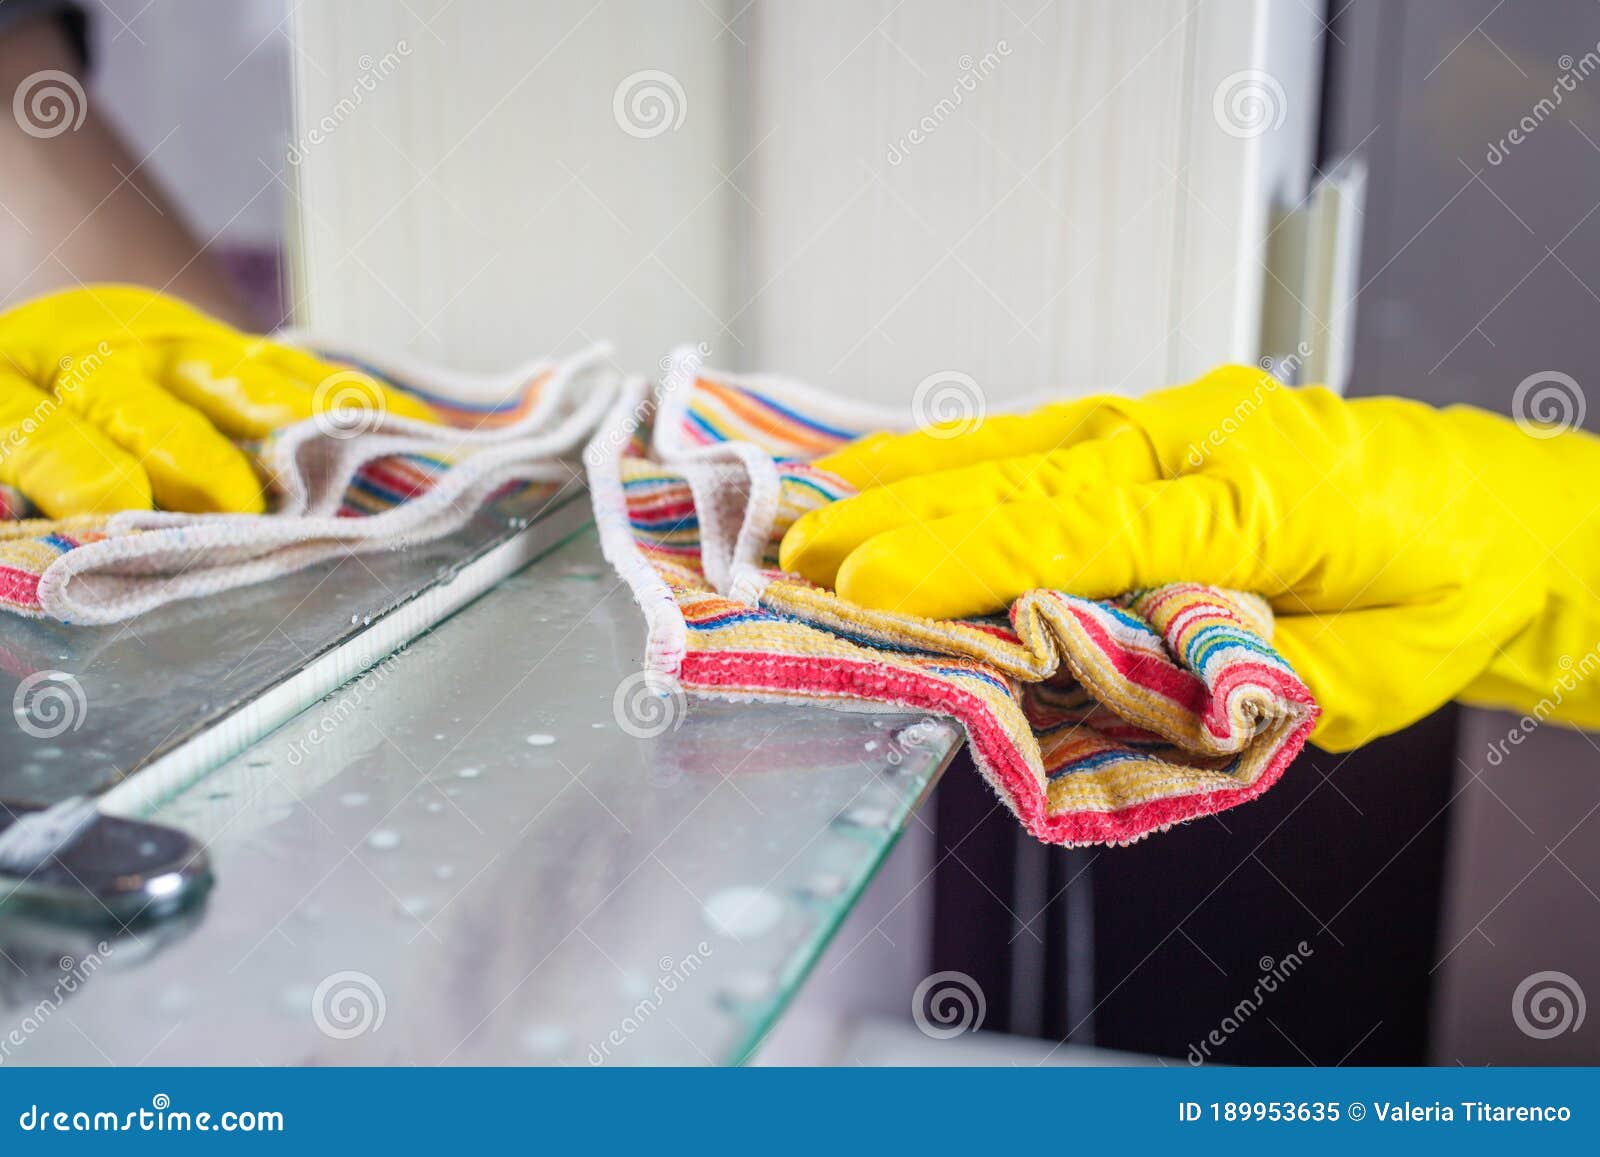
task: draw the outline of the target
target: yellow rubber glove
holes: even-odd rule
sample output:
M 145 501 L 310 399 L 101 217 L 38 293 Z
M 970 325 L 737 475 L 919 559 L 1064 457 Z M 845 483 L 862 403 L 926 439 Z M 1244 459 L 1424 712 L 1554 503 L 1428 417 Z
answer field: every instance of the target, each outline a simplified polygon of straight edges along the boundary
M 1467 406 L 1441 410 L 1398 398 L 1343 399 L 1321 388 L 1291 389 L 1255 367 L 1224 367 L 1195 382 L 1135 399 L 1095 398 L 1053 405 L 1027 415 L 994 417 L 967 432 L 936 427 L 905 436 L 873 435 L 819 462 L 864 492 L 800 518 L 782 541 L 781 564 L 861 605 L 941 618 L 1000 611 L 1025 590 L 1044 587 L 1097 598 L 1174 581 L 1195 581 L 1262 594 L 1278 613 L 1274 644 L 1308 683 L 1324 709 L 1314 740 L 1341 751 L 1405 726 L 1452 699 L 1523 711 L 1579 726 L 1600 728 L 1600 619 L 1600 440 L 1584 432 L 1532 429 Z
M 152 507 L 194 512 L 259 512 L 265 508 L 262 484 L 248 457 L 229 439 L 255 439 L 324 410 L 349 408 L 354 396 L 365 406 L 423 420 L 432 417 L 427 406 L 364 375 L 261 337 L 246 335 L 170 297 L 132 286 L 92 286 L 40 298 L 0 315 L 0 482 L 15 486 L 50 518 Z M 331 379 L 337 388 L 317 390 Z

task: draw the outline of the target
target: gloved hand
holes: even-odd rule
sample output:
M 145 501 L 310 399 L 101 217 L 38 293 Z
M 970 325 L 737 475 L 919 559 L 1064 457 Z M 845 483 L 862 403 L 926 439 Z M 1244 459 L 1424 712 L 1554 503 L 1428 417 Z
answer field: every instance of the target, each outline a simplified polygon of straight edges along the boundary
M 353 394 L 371 408 L 427 420 L 428 407 L 363 375 L 266 339 L 246 335 L 174 299 L 139 287 L 93 286 L 53 294 L 0 314 L 0 482 L 15 486 L 50 518 L 158 506 L 181 511 L 260 512 L 264 507 L 262 484 L 247 456 L 229 439 L 254 439 L 329 407 L 347 406 Z M 319 401 L 316 386 L 338 374 L 338 388 Z
M 1027 415 L 994 417 L 965 433 L 937 427 L 904 436 L 872 435 L 818 462 L 864 492 L 801 517 L 782 541 L 781 564 L 861 605 L 942 618 L 1000 611 L 1024 591 L 1042 586 L 1096 599 L 1174 581 L 1195 581 L 1262 594 L 1278 615 L 1273 643 L 1318 696 L 1323 712 L 1314 740 L 1341 751 L 1405 726 L 1454 698 L 1546 716 L 1578 726 L 1600 727 L 1600 657 L 1600 440 L 1585 432 L 1524 431 L 1510 420 L 1468 407 L 1435 408 L 1396 398 L 1343 399 L 1321 388 L 1290 389 L 1255 367 L 1224 367 L 1195 382 L 1136 399 L 1096 398 L 1051 405 Z

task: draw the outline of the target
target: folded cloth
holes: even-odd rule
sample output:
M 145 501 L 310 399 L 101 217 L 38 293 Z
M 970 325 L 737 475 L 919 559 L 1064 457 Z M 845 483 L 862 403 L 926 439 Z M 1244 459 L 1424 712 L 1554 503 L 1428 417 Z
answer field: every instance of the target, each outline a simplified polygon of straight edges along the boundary
M 1045 589 L 1028 592 L 1003 616 L 945 622 L 865 610 L 776 567 L 782 532 L 807 510 L 850 494 L 845 482 L 806 463 L 863 433 L 905 426 L 904 419 L 787 381 L 704 372 L 694 352 L 679 351 L 660 386 L 629 382 L 585 456 L 603 547 L 645 612 L 649 630 L 645 669 L 693 694 L 727 699 L 802 700 L 854 710 L 908 709 L 952 717 L 965 728 L 976 765 L 1005 804 L 1041 841 L 1071 845 L 1127 843 L 1186 820 L 1228 809 L 1266 792 L 1302 747 L 1318 716 L 1314 698 L 1270 644 L 1272 612 L 1258 596 L 1179 583 L 1100 603 Z
M 513 484 L 570 484 L 578 474 L 563 458 L 575 455 L 612 402 L 615 380 L 602 346 L 568 360 L 540 360 L 503 376 L 442 371 L 406 359 L 321 351 L 418 393 L 441 415 L 443 425 L 361 410 L 355 423 L 312 418 L 281 430 L 259 448 L 258 460 L 276 495 L 272 512 L 264 515 L 190 514 L 142 510 L 57 521 L 30 519 L 0 523 L 0 606 L 22 615 L 87 625 L 120 621 L 166 603 L 265 581 L 323 560 L 435 539 L 458 529 L 490 498 Z M 0 494 L 0 505 L 16 516 L 17 496 Z

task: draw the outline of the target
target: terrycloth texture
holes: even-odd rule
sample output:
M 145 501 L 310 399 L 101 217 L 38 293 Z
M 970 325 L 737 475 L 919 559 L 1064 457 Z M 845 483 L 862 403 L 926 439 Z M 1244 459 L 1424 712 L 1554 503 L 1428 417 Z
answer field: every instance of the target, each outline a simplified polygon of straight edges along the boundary
M 562 458 L 576 452 L 610 404 L 616 383 L 599 348 L 564 362 L 538 362 L 510 374 L 491 377 L 441 371 L 398 359 L 344 358 L 423 396 L 450 425 L 446 426 L 379 414 L 361 431 L 331 430 L 311 419 L 282 430 L 260 449 L 259 459 L 277 498 L 268 515 L 213 515 L 139 511 L 53 522 L 35 519 L 0 524 L 0 605 L 16 613 L 82 624 L 117 622 L 171 601 L 213 593 L 277 577 L 323 560 L 439 538 L 462 526 L 491 496 L 514 484 L 570 482 L 575 472 Z M 14 494 L 0 496 L 13 518 L 19 511 Z
M 942 622 L 864 610 L 776 568 L 777 543 L 800 513 L 851 493 L 844 482 L 804 463 L 864 432 L 900 425 L 892 416 L 773 379 L 740 379 L 701 372 L 693 355 L 679 354 L 654 405 L 643 384 L 629 386 L 586 456 L 604 548 L 644 609 L 651 629 L 646 665 L 694 693 L 724 698 L 806 700 L 860 710 L 899 707 L 953 717 L 965 727 L 977 765 L 1005 804 L 1042 841 L 1074 845 L 1130 842 L 1174 823 L 1224 810 L 1267 791 L 1302 747 L 1318 715 L 1311 694 L 1269 644 L 1272 612 L 1255 596 L 1180 583 L 1100 603 L 1042 589 L 1027 593 L 1002 617 Z M 644 450 L 640 420 L 654 414 L 653 445 Z

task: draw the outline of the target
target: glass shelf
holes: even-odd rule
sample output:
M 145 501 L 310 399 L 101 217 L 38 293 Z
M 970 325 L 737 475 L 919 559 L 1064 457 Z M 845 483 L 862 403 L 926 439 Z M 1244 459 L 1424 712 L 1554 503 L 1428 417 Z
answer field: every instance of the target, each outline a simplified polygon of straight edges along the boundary
M 643 620 L 586 530 L 162 805 L 151 817 L 187 829 L 209 844 L 218 882 L 205 906 L 186 920 L 101 946 L 81 931 L 74 942 L 0 916 L 0 947 L 37 963 L 27 984 L 0 985 L 1 1023 L 15 1023 L 35 1002 L 63 956 L 104 958 L 86 984 L 6 1057 L 6 1063 L 645 1064 L 741 1062 L 756 1048 L 953 754 L 959 734 L 951 725 L 902 714 L 864 714 L 790 705 L 736 704 L 638 694 Z
M 453 577 L 461 566 L 517 538 L 553 531 L 551 542 L 583 525 L 588 507 L 582 488 L 537 487 L 489 504 L 456 533 L 399 550 L 349 556 L 259 584 L 162 607 L 120 625 L 76 626 L 0 614 L 0 700 L 13 703 L 13 718 L 0 727 L 0 799 L 46 805 L 78 794 L 101 794 L 231 716 L 324 653 L 361 635 L 373 622 Z M 72 700 L 28 708 L 28 680 L 70 678 Z M 32 711 L 46 727 L 24 727 Z

